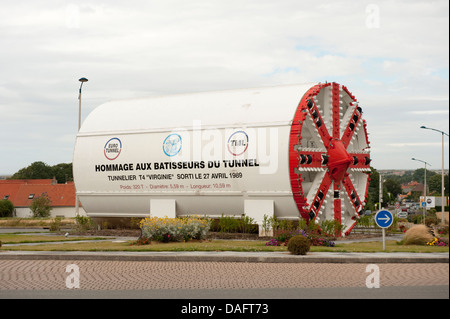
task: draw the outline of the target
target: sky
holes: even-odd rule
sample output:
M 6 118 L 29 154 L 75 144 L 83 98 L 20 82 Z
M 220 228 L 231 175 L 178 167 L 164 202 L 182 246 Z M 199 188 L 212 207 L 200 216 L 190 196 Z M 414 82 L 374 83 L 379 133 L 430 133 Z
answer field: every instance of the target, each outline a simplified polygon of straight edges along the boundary
M 419 128 L 423 125 L 449 133 L 449 0 L 328 1 L 274 0 L 140 0 L 120 1 L 18 0 L 0 2 L 0 174 L 12 174 L 36 161 L 42 161 L 50 165 L 71 162 L 78 126 L 78 93 L 81 77 L 89 78 L 82 91 L 82 121 L 98 106 L 110 100 L 173 94 L 315 82 L 337 82 L 346 86 L 355 96 L 363 110 L 371 145 L 372 166 L 377 169 L 416 169 L 424 166 L 411 157 L 428 162 L 431 169 L 441 169 L 442 141 L 440 133 Z M 449 138 L 445 137 L 445 169 L 449 167 Z

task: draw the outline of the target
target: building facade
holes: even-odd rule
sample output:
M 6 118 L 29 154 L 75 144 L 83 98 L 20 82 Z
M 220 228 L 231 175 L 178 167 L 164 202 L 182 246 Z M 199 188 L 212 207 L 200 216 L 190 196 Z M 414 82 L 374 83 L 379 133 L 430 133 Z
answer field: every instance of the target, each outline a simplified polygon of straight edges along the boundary
M 49 197 L 51 204 L 51 217 L 74 217 L 77 215 L 75 190 L 75 186 L 73 182 L 68 182 L 64 184 L 58 184 L 55 179 L 29 179 L 27 180 L 0 180 L 0 200 L 6 199 L 11 201 L 15 208 L 14 217 L 18 217 L 25 218 L 33 216 L 30 206 L 34 198 L 44 195 Z M 86 216 L 86 214 L 80 203 L 77 214 Z

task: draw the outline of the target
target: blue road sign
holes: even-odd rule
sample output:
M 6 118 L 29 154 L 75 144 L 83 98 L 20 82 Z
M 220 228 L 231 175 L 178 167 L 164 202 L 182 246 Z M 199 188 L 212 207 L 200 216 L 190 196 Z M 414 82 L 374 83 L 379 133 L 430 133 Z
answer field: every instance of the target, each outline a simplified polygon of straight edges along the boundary
M 393 222 L 393 217 L 392 213 L 386 210 L 381 210 L 377 212 L 375 216 L 375 221 L 379 227 L 383 228 L 387 228 L 391 226 Z

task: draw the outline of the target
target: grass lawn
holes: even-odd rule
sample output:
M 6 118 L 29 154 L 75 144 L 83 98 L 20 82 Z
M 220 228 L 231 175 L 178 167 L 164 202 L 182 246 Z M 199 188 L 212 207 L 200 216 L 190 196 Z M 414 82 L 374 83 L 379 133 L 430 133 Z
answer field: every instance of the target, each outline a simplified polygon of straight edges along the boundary
M 32 235 L 14 234 L 8 233 L 10 234 L 0 234 L 0 241 L 3 244 L 31 243 L 36 243 L 43 242 L 41 243 L 50 242 L 58 242 L 62 241 L 66 242 L 84 240 L 100 240 L 105 238 L 99 237 L 71 237 L 67 238 L 64 236 L 59 236 L 37 235 Z
M 163 243 L 153 243 L 149 245 L 132 245 L 133 241 L 107 241 L 97 242 L 92 240 L 99 238 L 88 237 L 66 238 L 63 236 L 21 235 L 15 234 L 2 234 L 0 238 L 3 244 L 10 243 L 43 243 L 36 245 L 2 246 L 1 250 L 42 251 L 229 251 L 252 252 L 275 251 L 287 251 L 287 247 L 283 246 L 265 246 L 266 241 L 242 240 L 212 240 L 183 242 Z M 335 247 L 322 247 L 312 246 L 310 252 L 382 252 L 382 242 L 339 243 L 337 240 Z M 410 252 L 419 253 L 442 252 L 449 252 L 449 247 L 444 247 L 420 245 L 402 245 L 393 240 L 386 240 L 386 252 Z M 90 242 L 77 243 L 69 242 L 76 240 L 91 240 Z M 47 244 L 44 242 L 65 241 L 65 243 L 57 244 Z

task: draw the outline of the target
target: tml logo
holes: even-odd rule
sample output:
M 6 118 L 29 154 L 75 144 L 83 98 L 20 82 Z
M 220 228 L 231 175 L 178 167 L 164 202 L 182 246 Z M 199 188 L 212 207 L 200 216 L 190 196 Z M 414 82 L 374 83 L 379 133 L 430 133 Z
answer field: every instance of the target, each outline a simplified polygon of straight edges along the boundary
M 237 156 L 241 155 L 246 151 L 248 147 L 248 143 L 249 139 L 247 134 L 243 131 L 235 131 L 229 138 L 227 144 L 228 150 L 233 156 Z

